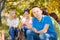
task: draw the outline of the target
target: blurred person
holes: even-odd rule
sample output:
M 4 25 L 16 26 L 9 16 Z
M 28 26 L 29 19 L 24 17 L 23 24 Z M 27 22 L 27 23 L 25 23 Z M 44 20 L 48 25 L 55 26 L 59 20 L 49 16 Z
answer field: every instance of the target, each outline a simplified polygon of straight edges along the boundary
M 49 13 L 47 9 L 48 8 L 42 8 L 43 13 L 41 14 L 45 15 L 49 15 Z
M 16 14 L 15 10 L 13 9 L 11 9 L 9 13 L 9 15 L 7 19 L 7 23 L 9 27 L 9 35 L 11 36 L 12 40 L 15 40 L 16 37 L 20 35 L 19 34 L 18 32 L 21 30 L 18 29 L 19 19 Z
M 56 27 L 57 22 L 59 27 L 59 23 L 58 16 L 54 13 L 50 13 L 52 14 L 48 14 L 54 19 L 55 19 L 56 23 L 55 21 L 54 23 Z M 53 19 L 52 21 L 54 21 Z
M 57 22 L 58 16 L 55 14 L 57 13 L 52 12 L 54 13 L 48 14 L 55 19 Z
M 54 18 L 58 23 L 60 26 L 60 18 L 59 20 L 57 14 L 53 13 L 51 13 L 50 16 Z
M 31 11 L 27 8 L 25 9 L 24 10 L 24 14 L 21 20 L 22 24 L 22 28 L 24 31 L 25 38 L 27 38 L 26 33 L 27 30 L 29 30 L 29 28 L 32 24 L 32 17 L 30 16 L 30 12 L 28 11 Z
M 34 6 L 32 9 L 32 10 L 34 17 L 32 19 L 32 27 L 30 29 L 32 30 L 27 30 L 27 39 L 30 40 L 34 40 L 34 38 L 32 37 L 34 37 L 38 38 L 39 36 L 40 40 L 57 40 L 57 36 L 53 26 L 52 22 L 50 18 L 50 16 L 42 15 L 42 11 L 38 6 Z
M 59 21 L 57 15 L 54 13 L 49 15 L 49 12 L 44 11 L 48 9 L 43 8 L 42 12 L 43 10 L 43 15 L 46 15 L 50 16 L 51 19 L 55 30 L 57 34 L 57 40 L 60 40 L 59 36 L 60 37 L 59 33 L 60 34 L 59 30 L 60 32 Z
M 48 13 L 47 8 L 43 8 L 42 11 L 43 11 L 43 15 L 51 16 L 50 17 L 54 26 L 57 27 L 58 27 L 58 21 L 57 23 L 58 19 L 58 16 L 54 13 L 49 14 L 49 11 Z
M 57 21 L 59 24 L 60 27 L 60 19 L 57 20 Z

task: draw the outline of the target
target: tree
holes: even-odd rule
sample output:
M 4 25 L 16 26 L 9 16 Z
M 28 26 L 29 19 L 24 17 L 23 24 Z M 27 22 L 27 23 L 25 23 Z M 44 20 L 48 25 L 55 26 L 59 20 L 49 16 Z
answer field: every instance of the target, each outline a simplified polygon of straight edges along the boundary
M 1 21 L 1 13 L 4 8 L 4 5 L 6 0 L 0 0 L 0 26 L 2 24 Z

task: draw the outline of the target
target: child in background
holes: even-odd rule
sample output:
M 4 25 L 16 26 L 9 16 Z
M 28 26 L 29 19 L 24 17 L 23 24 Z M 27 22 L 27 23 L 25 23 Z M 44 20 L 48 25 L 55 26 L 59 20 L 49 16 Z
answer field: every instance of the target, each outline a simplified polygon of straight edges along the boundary
M 9 13 L 9 15 L 7 19 L 7 23 L 9 27 L 9 35 L 11 36 L 12 40 L 16 40 L 15 39 L 17 36 L 19 40 L 19 34 L 20 30 L 18 29 L 19 19 L 16 14 L 15 10 L 13 9 L 11 9 Z
M 27 38 L 26 33 L 27 30 L 31 27 L 32 23 L 32 17 L 28 14 L 30 14 L 29 11 L 29 9 L 25 9 L 24 12 L 24 16 L 21 20 L 22 24 L 22 28 L 24 31 L 25 38 Z

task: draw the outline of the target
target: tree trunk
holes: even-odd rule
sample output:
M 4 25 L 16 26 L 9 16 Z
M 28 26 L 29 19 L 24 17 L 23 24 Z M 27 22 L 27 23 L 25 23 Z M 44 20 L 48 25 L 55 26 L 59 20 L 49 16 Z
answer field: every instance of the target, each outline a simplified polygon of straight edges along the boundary
M 4 8 L 5 2 L 7 0 L 0 0 L 0 25 L 2 25 L 1 18 L 1 13 Z

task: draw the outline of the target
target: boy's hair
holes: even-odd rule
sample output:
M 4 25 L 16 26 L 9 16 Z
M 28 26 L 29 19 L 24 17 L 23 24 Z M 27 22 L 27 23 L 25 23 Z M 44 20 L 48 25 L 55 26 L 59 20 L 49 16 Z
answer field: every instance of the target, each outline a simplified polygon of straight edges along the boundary
M 38 6 L 34 6 L 30 9 L 32 9 L 36 7 L 41 8 Z

